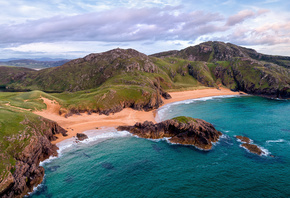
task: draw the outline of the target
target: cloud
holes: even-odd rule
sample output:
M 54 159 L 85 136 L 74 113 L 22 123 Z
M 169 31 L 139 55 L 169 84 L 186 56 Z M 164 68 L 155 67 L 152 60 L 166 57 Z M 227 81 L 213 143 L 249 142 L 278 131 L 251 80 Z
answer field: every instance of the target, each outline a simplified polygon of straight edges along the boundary
M 191 1 L 187 0 L 118 0 L 114 1 L 110 0 L 99 1 L 83 0 L 68 1 L 62 0 L 53 0 L 49 3 L 41 1 L 30 1 L 14 0 L 13 2 L 7 1 L 0 2 L 1 11 L 0 16 L 0 48 L 8 50 L 7 53 L 12 51 L 22 53 L 45 53 L 49 54 L 58 53 L 76 53 L 77 50 L 87 54 L 98 50 L 94 45 L 102 49 L 109 47 L 128 46 L 139 49 L 145 53 L 152 45 L 151 51 L 163 51 L 158 47 L 162 46 L 166 50 L 183 46 L 184 47 L 208 40 L 217 40 L 246 45 L 275 45 L 284 42 L 290 44 L 289 12 L 281 12 L 265 10 L 268 6 L 258 2 L 250 4 L 246 2 L 241 3 L 235 0 L 223 0 L 223 5 L 210 2 L 199 3 L 195 0 Z M 270 4 L 271 10 L 274 5 Z M 272 2 L 276 0 L 268 0 Z
M 227 21 L 226 25 L 231 26 L 233 26 L 237 24 L 241 23 L 246 20 L 250 18 L 253 18 L 265 13 L 269 11 L 268 10 L 262 9 L 263 10 L 258 10 L 258 11 L 256 14 L 254 11 L 250 10 L 244 10 L 240 11 L 236 14 L 232 16 L 229 17 Z
M 270 46 L 271 45 L 286 44 L 290 45 L 290 22 L 279 22 L 281 23 L 265 24 L 267 25 L 262 24 L 259 26 L 255 27 L 251 27 L 243 25 L 241 25 L 235 28 L 230 34 L 221 36 L 219 37 L 214 37 L 214 40 L 222 40 L 231 42 L 240 45 L 266 45 Z
M 0 25 L 0 39 L 2 43 L 18 43 L 43 42 L 68 41 L 99 41 L 116 42 L 137 41 L 150 39 L 157 40 L 164 39 L 169 40 L 178 38 L 181 39 L 196 38 L 202 34 L 218 31 L 224 31 L 211 23 L 224 20 L 222 15 L 215 13 L 207 13 L 199 11 L 188 13 L 177 13 L 179 7 L 174 7 L 168 6 L 163 8 L 152 8 L 130 9 L 122 8 L 100 12 L 91 13 L 72 16 L 58 16 L 36 20 L 31 20 L 24 23 L 13 25 Z
M 242 11 L 241 11 L 237 14 L 230 17 L 228 19 L 226 24 L 230 26 L 232 26 L 239 23 L 243 22 L 245 19 L 255 16 L 255 13 L 252 11 L 248 10 L 244 10 Z

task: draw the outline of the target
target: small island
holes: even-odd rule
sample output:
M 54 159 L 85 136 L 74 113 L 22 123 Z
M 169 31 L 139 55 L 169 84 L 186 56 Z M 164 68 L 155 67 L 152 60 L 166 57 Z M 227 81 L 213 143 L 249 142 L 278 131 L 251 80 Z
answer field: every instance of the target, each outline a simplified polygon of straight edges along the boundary
M 189 117 L 181 116 L 155 124 L 152 122 L 146 121 L 143 123 L 137 123 L 133 126 L 119 126 L 116 130 L 126 130 L 133 134 L 143 138 L 158 139 L 165 138 L 169 138 L 168 141 L 172 143 L 180 144 L 185 145 L 192 145 L 200 149 L 205 150 L 211 150 L 213 142 L 217 142 L 222 133 L 216 130 L 213 125 L 203 120 Z

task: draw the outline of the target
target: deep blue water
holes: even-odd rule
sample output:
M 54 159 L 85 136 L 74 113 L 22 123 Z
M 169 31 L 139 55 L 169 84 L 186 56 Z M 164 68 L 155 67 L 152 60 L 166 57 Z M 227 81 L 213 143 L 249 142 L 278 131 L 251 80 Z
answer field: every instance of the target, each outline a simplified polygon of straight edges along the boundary
M 203 119 L 215 125 L 224 135 L 211 151 L 202 151 L 190 146 L 175 145 L 169 144 L 165 141 L 154 141 L 133 137 L 124 132 L 117 132 L 113 129 L 105 129 L 113 132 L 105 135 L 91 137 L 95 134 L 89 131 L 90 142 L 74 144 L 61 152 L 61 156 L 44 164 L 46 172 L 45 182 L 30 196 L 34 198 L 43 197 L 57 197 L 61 198 L 74 197 L 214 197 L 290 197 L 290 102 L 283 100 L 274 100 L 258 97 L 247 97 L 241 97 L 194 100 L 163 107 L 158 112 L 159 118 L 163 120 L 182 115 Z M 252 139 L 254 143 L 264 149 L 267 155 L 260 156 L 250 153 L 240 146 L 240 142 L 236 141 L 234 135 L 244 135 Z M 276 156 L 271 158 L 270 154 Z

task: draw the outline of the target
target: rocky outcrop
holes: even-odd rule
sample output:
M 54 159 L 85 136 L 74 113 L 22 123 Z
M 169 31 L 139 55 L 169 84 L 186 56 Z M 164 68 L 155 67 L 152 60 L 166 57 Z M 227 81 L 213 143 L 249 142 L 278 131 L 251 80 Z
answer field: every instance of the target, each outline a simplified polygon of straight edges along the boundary
M 265 154 L 258 146 L 254 144 L 245 143 L 244 142 L 241 146 L 245 148 L 251 152 L 252 153 L 259 155 Z
M 88 136 L 86 134 L 82 133 L 77 133 L 76 136 L 79 141 L 82 141 L 88 138 Z
M 235 136 L 237 139 L 244 143 L 251 143 L 251 139 L 247 137 L 243 136 Z
M 204 150 L 208 150 L 212 148 L 212 143 L 217 141 L 222 134 L 222 133 L 216 130 L 213 125 L 205 121 L 200 119 L 196 119 L 182 116 L 168 120 L 155 124 L 152 122 L 146 121 L 143 123 L 137 123 L 133 126 L 119 126 L 116 130 L 126 130 L 133 134 L 143 138 L 157 139 L 164 138 L 169 138 L 168 141 L 172 143 L 182 144 L 187 145 L 192 145 Z
M 236 138 L 242 142 L 241 146 L 248 150 L 250 152 L 258 155 L 262 155 L 265 154 L 264 150 L 263 152 L 261 148 L 254 144 L 252 142 L 250 138 L 243 136 L 235 136 Z
M 7 173 L 9 174 L 3 178 L 5 179 L 0 180 L 0 197 L 5 198 L 9 198 L 22 197 L 33 190 L 33 187 L 41 183 L 43 179 L 44 173 L 44 168 L 38 165 L 42 161 L 52 156 L 57 156 L 57 146 L 52 144 L 49 142 L 57 138 L 53 135 L 61 133 L 61 134 L 66 135 L 66 131 L 54 122 L 43 118 L 39 118 L 41 122 L 40 124 L 33 123 L 28 120 L 24 120 L 21 124 L 27 125 L 32 134 L 28 140 L 29 141 L 22 151 L 19 153 L 15 153 L 13 157 L 16 161 L 15 167 L 8 167 L 6 168 L 12 171 Z

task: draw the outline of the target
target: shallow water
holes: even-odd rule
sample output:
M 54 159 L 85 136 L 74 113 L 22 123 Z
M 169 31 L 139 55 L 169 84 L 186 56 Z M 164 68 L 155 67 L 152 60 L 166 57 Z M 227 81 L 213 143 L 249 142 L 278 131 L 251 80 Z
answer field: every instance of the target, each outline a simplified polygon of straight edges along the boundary
M 215 98 L 210 98 L 188 101 L 163 107 L 158 111 L 159 119 L 162 120 L 182 115 L 190 116 L 203 119 L 214 124 L 224 135 L 211 151 L 201 151 L 191 146 L 172 145 L 163 140 L 155 141 L 134 137 L 125 132 L 117 132 L 112 128 L 102 129 L 112 132 L 105 135 L 94 136 L 94 131 L 88 132 L 90 139 L 84 143 L 72 144 L 68 141 L 61 144 L 61 156 L 43 164 L 46 171 L 45 180 L 30 197 L 158 197 L 290 197 L 290 191 L 289 179 L 290 175 L 290 102 L 283 100 L 274 100 L 257 97 L 247 97 Z M 268 153 L 264 156 L 257 156 L 240 147 L 240 142 L 236 141 L 234 135 L 244 135 L 252 139 L 254 143 L 261 147 Z M 268 155 L 273 154 L 274 158 Z

